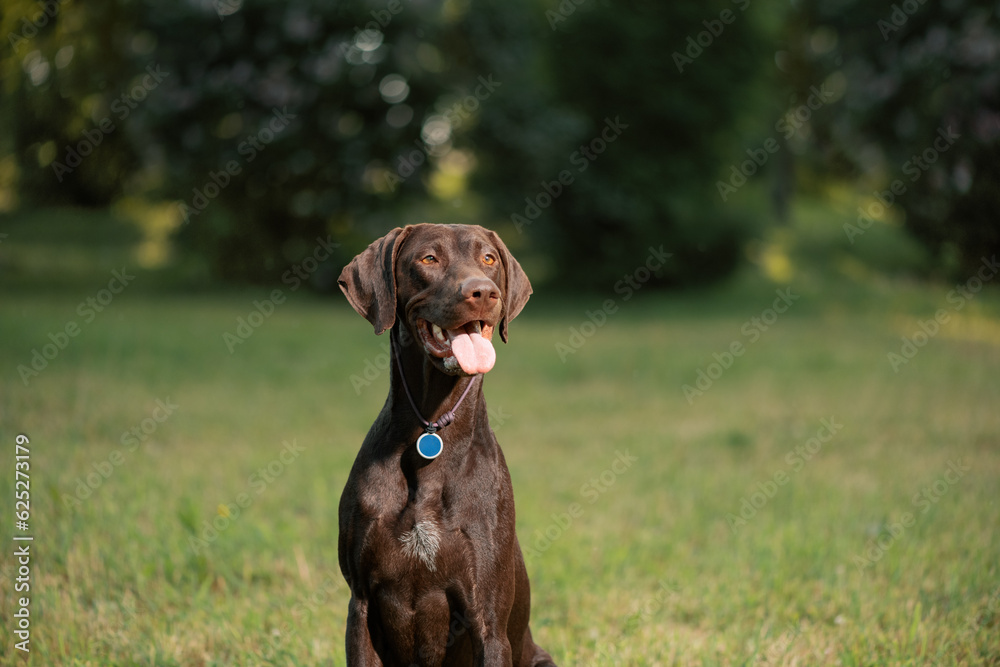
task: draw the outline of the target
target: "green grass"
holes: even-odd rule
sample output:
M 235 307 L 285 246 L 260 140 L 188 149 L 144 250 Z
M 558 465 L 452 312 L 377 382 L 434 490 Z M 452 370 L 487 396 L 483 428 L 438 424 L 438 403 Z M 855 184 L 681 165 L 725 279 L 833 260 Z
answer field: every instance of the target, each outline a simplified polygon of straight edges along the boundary
M 772 305 L 776 286 L 747 275 L 720 289 L 679 296 L 642 293 L 625 303 L 613 292 L 562 299 L 540 292 L 513 324 L 485 390 L 516 488 L 518 532 L 529 559 L 534 637 L 563 665 L 999 665 L 1000 654 L 1000 293 L 985 290 L 956 313 L 909 363 L 894 372 L 886 358 L 947 300 L 948 289 L 898 280 L 822 282 L 798 273 L 789 286 L 802 297 L 752 344 L 740 327 Z M 0 558 L 0 662 L 14 665 L 12 528 L 14 436 L 31 436 L 33 566 L 31 665 L 342 665 L 347 591 L 337 564 L 337 502 L 358 446 L 386 396 L 386 372 L 356 392 L 350 377 L 382 363 L 385 343 L 341 300 L 294 295 L 230 355 L 222 339 L 268 290 L 180 296 L 143 292 L 139 279 L 88 324 L 75 309 L 107 281 L 86 281 L 57 293 L 20 291 L 0 298 L 0 442 L 4 443 L 0 500 L 6 543 Z M 72 319 L 82 330 L 26 388 L 16 370 Z M 607 298 L 619 298 L 617 311 L 563 363 L 556 350 Z M 690 404 L 682 390 L 737 340 L 746 352 Z M 157 414 L 157 400 L 179 406 L 131 452 L 122 435 Z M 78 485 L 118 451 L 121 461 L 88 497 L 73 504 Z M 807 461 L 795 454 L 830 418 L 843 426 Z M 189 544 L 213 520 L 225 528 L 196 554 Z M 760 505 L 743 525 L 733 525 L 744 498 Z M 283 441 L 305 449 L 278 467 Z M 879 539 L 885 551 L 868 566 L 860 561 Z M 961 477 L 943 482 L 951 461 L 969 468 Z M 242 499 L 253 501 L 236 516 L 223 516 Z M 263 482 L 258 469 L 278 471 Z M 767 484 L 784 472 L 787 484 Z

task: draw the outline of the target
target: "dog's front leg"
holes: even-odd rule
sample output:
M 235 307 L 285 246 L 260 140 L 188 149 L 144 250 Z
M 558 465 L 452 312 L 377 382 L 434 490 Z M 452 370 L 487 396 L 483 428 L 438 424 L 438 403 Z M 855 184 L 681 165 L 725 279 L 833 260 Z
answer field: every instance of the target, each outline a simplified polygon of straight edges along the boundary
M 347 620 L 346 647 L 347 664 L 351 667 L 381 667 L 383 663 L 374 649 L 369 632 L 367 615 L 368 611 L 367 601 L 361 600 L 352 595 L 349 605 L 349 611 Z
M 512 651 L 506 635 L 487 632 L 480 641 L 476 641 L 474 646 L 475 664 L 480 667 L 512 667 Z

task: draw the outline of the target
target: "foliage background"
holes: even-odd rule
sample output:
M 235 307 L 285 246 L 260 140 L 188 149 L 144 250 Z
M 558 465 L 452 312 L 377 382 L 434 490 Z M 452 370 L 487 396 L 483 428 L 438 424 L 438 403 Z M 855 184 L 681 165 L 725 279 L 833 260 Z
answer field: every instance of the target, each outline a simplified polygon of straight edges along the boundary
M 995 7 L 970 2 L 879 4 L 810 0 L 787 5 L 769 0 L 686 3 L 515 0 L 504 3 L 424 0 L 360 3 L 271 2 L 263 0 L 194 0 L 166 5 L 125 0 L 49 3 L 9 0 L 0 30 L 9 37 L 3 63 L 3 207 L 55 204 L 120 207 L 161 247 L 146 259 L 164 265 L 169 246 L 178 248 L 178 262 L 201 262 L 203 280 L 273 281 L 304 255 L 317 237 L 329 233 L 343 242 L 343 252 L 312 279 L 315 289 L 330 290 L 332 271 L 368 241 L 395 225 L 420 220 L 475 220 L 517 235 L 536 257 L 540 277 L 577 287 L 606 285 L 654 237 L 674 251 L 676 260 L 654 278 L 661 285 L 699 284 L 730 275 L 744 258 L 744 247 L 784 219 L 793 192 L 827 199 L 864 198 L 865 209 L 898 178 L 910 186 L 899 204 L 875 209 L 877 223 L 902 224 L 929 252 L 921 272 L 966 272 L 999 243 L 995 224 L 1000 56 Z M 940 127 L 962 137 L 912 184 L 902 172 L 907 159 L 930 147 Z M 259 153 L 240 152 L 281 108 L 295 116 Z M 600 134 L 607 119 L 620 119 L 623 136 L 591 159 L 573 162 Z M 720 182 L 740 183 L 737 166 L 768 199 L 754 202 L 744 191 L 720 197 Z M 140 98 L 130 99 L 150 66 L 167 74 Z M 779 143 L 764 165 L 741 167 L 770 137 Z M 92 146 L 77 168 L 65 170 L 70 151 Z M 828 93 L 818 109 L 803 107 L 815 89 Z M 574 177 L 549 204 L 564 170 Z M 234 159 L 240 174 L 213 180 Z M 110 119 L 111 133 L 95 130 Z

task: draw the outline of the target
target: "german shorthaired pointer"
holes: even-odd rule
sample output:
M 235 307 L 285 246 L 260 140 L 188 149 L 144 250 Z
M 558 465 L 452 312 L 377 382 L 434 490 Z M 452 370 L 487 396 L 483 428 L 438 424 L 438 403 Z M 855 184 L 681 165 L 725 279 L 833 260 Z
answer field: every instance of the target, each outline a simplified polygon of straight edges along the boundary
M 353 308 L 373 325 L 377 335 L 391 329 L 392 366 L 389 397 L 361 446 L 340 502 L 339 562 L 351 590 L 346 641 L 348 665 L 459 665 L 532 667 L 554 665 L 551 657 L 534 643 L 529 627 L 530 598 L 528 577 L 516 534 L 513 492 L 507 463 L 489 425 L 481 378 L 494 364 L 493 333 L 506 342 L 508 326 L 532 294 L 529 280 L 497 234 L 478 226 L 422 224 L 394 229 L 355 258 L 342 271 L 338 283 Z

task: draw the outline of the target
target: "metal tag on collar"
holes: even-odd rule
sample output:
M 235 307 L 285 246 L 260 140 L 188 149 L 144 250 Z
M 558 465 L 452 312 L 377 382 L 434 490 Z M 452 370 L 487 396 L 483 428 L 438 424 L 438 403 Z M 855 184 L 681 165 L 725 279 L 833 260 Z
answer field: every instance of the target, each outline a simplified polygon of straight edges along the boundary
M 431 460 L 440 455 L 443 450 L 443 439 L 429 428 L 426 432 L 419 436 L 416 442 L 416 448 L 421 457 Z

